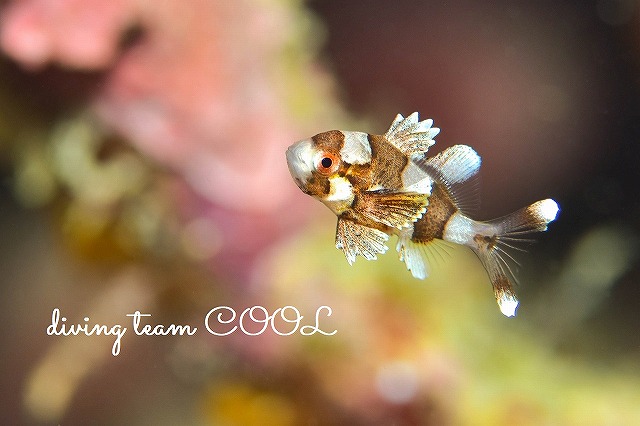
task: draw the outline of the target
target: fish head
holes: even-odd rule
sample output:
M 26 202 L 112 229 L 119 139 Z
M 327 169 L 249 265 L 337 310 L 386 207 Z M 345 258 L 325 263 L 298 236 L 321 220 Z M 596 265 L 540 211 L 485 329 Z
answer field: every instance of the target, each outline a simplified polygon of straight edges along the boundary
M 298 142 L 288 148 L 286 152 L 287 164 L 290 172 L 297 186 L 304 192 L 313 196 L 320 196 L 324 193 L 323 188 L 328 185 L 328 181 L 337 171 L 340 166 L 340 160 L 337 153 L 322 149 L 316 146 L 311 139 L 307 139 Z
M 345 132 L 337 130 L 334 130 L 318 134 L 309 139 L 300 141 L 289 147 L 286 152 L 288 168 L 297 186 L 305 193 L 323 202 L 338 215 L 351 205 L 354 195 L 352 184 L 349 178 L 349 172 L 354 164 L 363 165 L 371 162 L 371 150 L 366 133 L 356 132 Z

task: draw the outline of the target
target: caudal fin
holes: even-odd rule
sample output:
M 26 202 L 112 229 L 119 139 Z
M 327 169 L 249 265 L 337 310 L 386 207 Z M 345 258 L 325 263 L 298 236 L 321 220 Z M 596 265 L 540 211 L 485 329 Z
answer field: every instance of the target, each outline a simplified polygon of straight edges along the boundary
M 487 272 L 491 281 L 495 296 L 500 309 L 503 314 L 508 317 L 515 316 L 517 307 L 519 303 L 512 283 L 505 271 L 505 261 L 500 254 L 495 252 L 495 249 L 481 250 L 476 250 L 476 252 Z M 509 268 L 507 264 L 506 268 Z
M 508 262 L 510 260 L 515 261 L 506 249 L 519 249 L 513 245 L 520 241 L 527 241 L 523 236 L 533 233 L 545 231 L 549 223 L 556 218 L 559 208 L 555 200 L 545 199 L 501 218 L 487 222 L 478 222 L 461 215 L 450 220 L 445 233 L 445 239 L 470 246 L 480 259 L 488 274 L 493 287 L 496 299 L 502 313 L 507 317 L 515 316 L 518 300 L 510 277 L 515 279 Z
M 555 219 L 559 210 L 558 204 L 553 199 L 545 199 L 534 203 L 511 214 L 489 222 L 501 228 L 500 237 L 512 237 L 517 238 L 517 236 L 530 233 L 546 231 L 549 223 Z
M 511 214 L 489 222 L 495 229 L 496 233 L 477 238 L 475 250 L 488 273 L 494 290 L 495 296 L 501 311 L 507 317 L 515 316 L 518 301 L 510 276 L 515 280 L 515 276 L 511 270 L 507 260 L 510 259 L 515 261 L 505 248 L 511 248 L 518 249 L 512 244 L 525 240 L 523 236 L 531 233 L 546 231 L 548 224 L 556 218 L 559 208 L 556 202 L 551 199 L 545 199 L 532 204 Z

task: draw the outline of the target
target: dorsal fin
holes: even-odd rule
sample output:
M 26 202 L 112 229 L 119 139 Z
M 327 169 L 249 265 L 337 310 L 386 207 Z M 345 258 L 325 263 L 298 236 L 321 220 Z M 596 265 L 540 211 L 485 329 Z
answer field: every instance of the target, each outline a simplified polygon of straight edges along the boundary
M 406 118 L 398 114 L 384 136 L 388 141 L 399 149 L 404 154 L 413 157 L 426 153 L 435 142 L 433 138 L 440 132 L 439 128 L 432 127 L 434 121 L 430 119 L 419 122 L 418 113 L 414 112 Z
M 479 201 L 476 177 L 481 165 L 481 158 L 471 147 L 464 145 L 456 145 L 446 149 L 435 156 L 427 159 L 416 160 L 416 163 L 438 182 L 442 184 L 446 187 L 460 210 L 467 212 L 478 207 Z
M 456 145 L 446 149 L 435 156 L 428 159 L 424 162 L 436 171 L 441 179 L 446 183 L 451 184 L 456 184 L 461 183 L 476 175 L 479 170 L 481 163 L 481 159 L 477 153 L 471 147 L 464 145 Z

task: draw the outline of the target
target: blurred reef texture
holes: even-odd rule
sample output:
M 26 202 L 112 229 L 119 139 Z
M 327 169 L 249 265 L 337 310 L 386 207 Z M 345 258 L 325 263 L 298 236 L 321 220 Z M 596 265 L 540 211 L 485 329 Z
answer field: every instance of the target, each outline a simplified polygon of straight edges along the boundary
M 0 0 L 0 202 L 1 406 L 5 424 L 296 425 L 300 424 L 505 425 L 577 425 L 640 424 L 640 269 L 638 258 L 640 219 L 640 5 L 633 1 L 456 2 L 383 1 L 207 0 Z M 293 142 L 332 128 L 381 133 L 396 114 L 417 111 L 443 129 L 433 153 L 460 142 L 474 147 L 483 158 L 480 217 L 495 217 L 550 195 L 562 206 L 560 218 L 519 257 L 521 307 L 516 319 L 505 319 L 498 311 L 485 272 L 471 252 L 462 248 L 443 253 L 426 282 L 414 280 L 391 251 L 376 262 L 359 261 L 351 268 L 334 245 L 335 216 L 298 190 L 288 173 L 283 151 Z M 286 304 L 298 308 L 308 325 L 321 305 L 332 307 L 332 316 L 320 316 L 321 328 L 336 335 L 213 335 L 205 331 L 204 317 L 215 306 L 231 306 L 238 312 L 257 304 L 272 312 Z M 111 356 L 112 336 L 47 336 L 53 308 L 59 308 L 70 323 L 131 324 L 130 312 L 151 313 L 148 324 L 188 324 L 199 328 L 194 336 L 124 336 L 119 356 Z

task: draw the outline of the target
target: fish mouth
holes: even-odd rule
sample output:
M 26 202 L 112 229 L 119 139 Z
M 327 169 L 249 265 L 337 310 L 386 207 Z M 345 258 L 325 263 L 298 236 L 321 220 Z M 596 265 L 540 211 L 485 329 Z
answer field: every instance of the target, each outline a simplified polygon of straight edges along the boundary
M 312 176 L 314 151 L 311 140 L 303 140 L 292 145 L 287 149 L 286 154 L 287 163 L 290 173 L 296 184 L 302 191 L 306 192 L 307 183 Z

